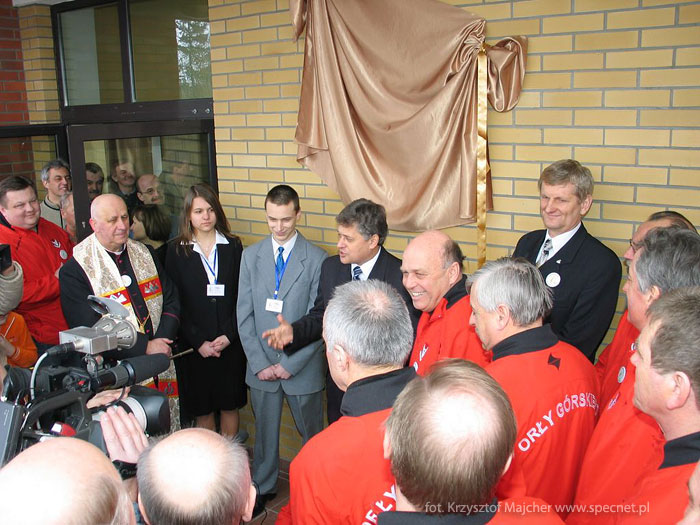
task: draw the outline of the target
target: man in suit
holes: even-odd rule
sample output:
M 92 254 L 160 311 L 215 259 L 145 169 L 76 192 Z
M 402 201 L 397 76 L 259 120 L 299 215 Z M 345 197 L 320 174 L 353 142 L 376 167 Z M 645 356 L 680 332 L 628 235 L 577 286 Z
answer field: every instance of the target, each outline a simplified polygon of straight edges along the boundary
M 275 496 L 278 476 L 280 423 L 285 396 L 304 443 L 323 429 L 322 393 L 325 381 L 325 363 L 320 341 L 314 341 L 290 355 L 273 350 L 260 335 L 266 330 L 277 326 L 277 313 L 293 320 L 303 317 L 313 305 L 317 294 L 321 265 L 327 255 L 325 251 L 309 242 L 295 229 L 301 215 L 298 193 L 288 185 L 277 185 L 269 191 L 265 200 L 265 210 L 271 236 L 244 250 L 240 272 L 237 312 L 239 334 L 247 359 L 246 382 L 250 388 L 256 428 L 253 464 L 253 478 L 259 489 L 253 516 L 262 511 L 266 502 Z
M 537 265 L 554 297 L 553 309 L 545 321 L 550 323 L 556 335 L 562 340 L 576 347 L 592 362 L 612 319 L 617 301 L 621 276 L 621 264 L 616 254 L 587 232 L 581 221 L 592 205 L 593 180 L 589 169 L 572 159 L 558 161 L 544 169 L 538 182 L 540 194 L 540 212 L 546 229 L 531 232 L 520 238 L 512 257 L 522 257 Z
M 418 314 L 414 308 L 409 294 L 402 284 L 401 261 L 389 253 L 382 247 L 388 231 L 384 207 L 366 199 L 357 199 L 346 206 L 336 217 L 338 236 L 338 255 L 327 258 L 322 265 L 318 291 L 314 305 L 307 315 L 290 324 L 282 315 L 278 315 L 279 326 L 263 333 L 263 338 L 268 338 L 268 344 L 273 348 L 284 351 L 289 355 L 312 342 L 320 339 L 322 335 L 323 315 L 336 287 L 352 280 L 376 279 L 388 283 L 400 293 L 406 304 L 414 327 L 417 325 Z M 343 395 L 331 379 L 327 376 L 327 411 L 329 424 L 340 418 L 340 405 Z

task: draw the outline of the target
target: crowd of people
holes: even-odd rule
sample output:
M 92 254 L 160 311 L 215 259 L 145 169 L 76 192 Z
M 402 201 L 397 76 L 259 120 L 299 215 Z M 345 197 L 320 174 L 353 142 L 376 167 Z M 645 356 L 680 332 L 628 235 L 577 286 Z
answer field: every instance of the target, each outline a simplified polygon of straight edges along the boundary
M 147 354 L 175 355 L 183 430 L 149 442 L 136 419 L 119 408 L 108 408 L 100 420 L 110 461 L 92 445 L 72 438 L 55 438 L 28 448 L 0 470 L 0 504 L 13 523 L 236 523 L 258 517 L 277 493 L 282 409 L 285 398 L 304 445 L 290 465 L 290 495 L 276 522 L 286 524 L 533 523 L 700 523 L 700 310 L 700 237 L 692 223 L 676 211 L 658 211 L 638 226 L 623 257 L 627 266 L 626 307 L 610 343 L 595 357 L 616 311 L 622 268 L 618 256 L 589 233 L 582 223 L 594 200 L 591 171 L 572 159 L 558 161 L 544 169 L 538 182 L 543 229 L 523 235 L 510 257 L 488 262 L 471 276 L 464 275 L 462 248 L 444 232 L 426 231 L 409 241 L 400 260 L 383 247 L 389 231 L 383 206 L 366 199 L 353 200 L 337 216 L 337 255 L 329 256 L 297 230 L 303 214 L 297 192 L 286 184 L 271 188 L 263 203 L 270 235 L 246 248 L 232 231 L 214 189 L 197 183 L 184 194 L 179 221 L 161 211 L 163 196 L 157 175 L 135 176 L 130 162 L 115 162 L 110 193 L 102 194 L 102 171 L 89 164 L 92 234 L 78 242 L 70 218 L 70 168 L 60 159 L 48 163 L 40 175 L 47 195 L 40 204 L 34 183 L 18 175 L 0 181 L 0 243 L 9 245 L 11 257 L 0 257 L 0 364 L 27 367 L 58 340 L 59 330 L 94 324 L 100 317 L 87 303 L 88 294 L 115 299 L 124 306 L 138 335 L 133 348 L 104 353 L 107 362 Z M 240 441 L 238 411 L 248 403 L 248 391 L 255 419 L 252 466 Z M 12 487 L 32 486 L 18 496 Z M 31 506 L 29 497 L 49 503 Z M 324 390 L 328 426 L 324 428 Z

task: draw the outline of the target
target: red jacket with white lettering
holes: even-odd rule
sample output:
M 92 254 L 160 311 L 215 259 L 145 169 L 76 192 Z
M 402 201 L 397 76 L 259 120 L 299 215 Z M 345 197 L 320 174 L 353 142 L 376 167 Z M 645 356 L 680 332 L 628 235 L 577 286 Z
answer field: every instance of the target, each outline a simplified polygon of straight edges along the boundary
M 630 358 L 633 353 L 632 347 L 639 335 L 639 330 L 628 321 L 628 311 L 626 310 L 619 322 L 613 339 L 600 355 L 595 367 L 600 383 L 600 396 L 599 403 L 601 407 L 606 407 L 615 394 L 631 368 Z
M 575 505 L 600 505 L 619 504 L 638 489 L 640 481 L 653 472 L 662 461 L 664 439 L 662 431 L 654 419 L 638 410 L 633 403 L 636 368 L 630 364 L 618 391 L 602 409 L 601 414 L 585 454 L 574 500 Z M 570 513 L 566 522 L 573 525 L 596 524 L 606 519 L 606 515 L 587 511 Z M 612 519 L 613 515 L 607 515 L 607 519 Z
M 486 369 L 501 385 L 510 398 L 518 424 L 518 433 L 512 464 L 498 485 L 497 494 L 498 500 L 521 495 L 523 483 L 525 495 L 540 498 L 553 505 L 564 505 L 572 503 L 582 459 L 595 424 L 597 411 L 598 381 L 593 366 L 581 352 L 569 344 L 559 341 L 548 324 L 516 334 L 495 345 L 493 349 L 493 361 Z M 558 513 L 564 518 L 567 514 L 563 510 Z
M 393 478 L 388 460 L 384 459 L 383 449 L 384 425 L 396 397 L 407 383 L 417 375 L 412 368 L 405 368 L 388 373 L 363 379 L 351 384 L 344 396 L 341 408 L 342 417 L 308 441 L 292 462 L 290 468 L 290 503 L 281 510 L 276 523 L 306 525 L 345 525 L 375 524 L 379 513 L 395 509 L 396 497 Z
M 482 344 L 475 331 L 474 327 L 469 325 L 471 310 L 470 300 L 465 287 L 466 278 L 464 275 L 445 295 L 431 313 L 425 312 L 421 315 L 417 329 L 417 333 L 409 363 L 415 368 L 418 374 L 422 376 L 428 373 L 432 364 L 440 360 L 450 358 L 459 358 L 472 361 L 484 368 L 490 361 L 490 354 L 484 351 Z
M 61 307 L 59 281 L 55 273 L 72 255 L 73 245 L 67 233 L 59 227 L 43 218 L 39 219 L 36 230 L 9 226 L 1 215 L 0 217 L 0 243 L 5 243 L 10 245 L 12 259 L 18 262 L 22 267 L 24 275 L 22 300 L 15 311 L 23 316 L 31 334 L 36 341 L 49 344 L 59 344 L 58 332 L 68 328 Z

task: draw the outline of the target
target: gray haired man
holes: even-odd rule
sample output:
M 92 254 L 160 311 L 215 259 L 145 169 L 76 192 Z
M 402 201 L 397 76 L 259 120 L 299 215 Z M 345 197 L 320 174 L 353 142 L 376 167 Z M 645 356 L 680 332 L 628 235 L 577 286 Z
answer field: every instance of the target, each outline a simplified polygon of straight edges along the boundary
M 71 191 L 72 187 L 70 169 L 68 164 L 64 160 L 57 158 L 45 164 L 41 171 L 41 178 L 42 184 L 46 190 L 46 195 L 40 206 L 41 212 L 40 216 L 64 229 L 64 223 L 60 211 L 60 201 L 62 196 Z

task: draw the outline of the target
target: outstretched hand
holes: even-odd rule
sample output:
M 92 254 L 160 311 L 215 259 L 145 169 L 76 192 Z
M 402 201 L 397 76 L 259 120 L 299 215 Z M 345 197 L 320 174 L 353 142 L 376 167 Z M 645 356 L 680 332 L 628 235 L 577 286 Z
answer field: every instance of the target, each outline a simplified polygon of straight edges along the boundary
M 267 340 L 268 345 L 272 348 L 279 351 L 283 350 L 284 346 L 292 342 L 293 336 L 293 330 L 291 324 L 285 320 L 282 314 L 278 314 L 277 319 L 279 323 L 278 327 L 263 332 L 262 338 Z

